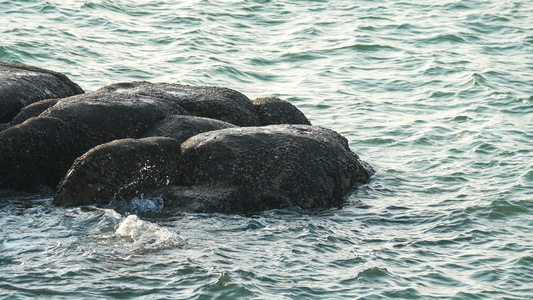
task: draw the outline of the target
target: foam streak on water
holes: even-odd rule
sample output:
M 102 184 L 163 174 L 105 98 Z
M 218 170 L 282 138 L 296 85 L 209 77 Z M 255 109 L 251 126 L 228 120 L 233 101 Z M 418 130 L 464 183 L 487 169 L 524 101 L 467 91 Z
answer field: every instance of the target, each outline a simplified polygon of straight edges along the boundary
M 305 213 L 297 209 L 271 211 L 252 217 L 229 215 L 189 215 L 150 220 L 99 209 L 59 209 L 49 205 L 49 199 L 14 199 L 0 203 L 0 298 L 62 297 L 67 298 L 154 298 L 227 299 L 244 298 L 275 299 L 387 298 L 526 299 L 533 295 L 533 105 L 533 2 L 524 0 L 364 1 L 281 1 L 271 0 L 237 1 L 79 0 L 67 1 L 46 0 L 0 1 L 0 60 L 28 64 L 63 72 L 88 91 L 119 81 L 143 80 L 225 86 L 238 90 L 251 97 L 276 96 L 291 101 L 309 117 L 313 124 L 334 129 L 347 137 L 353 150 L 379 170 L 377 176 L 348 199 L 344 208 Z M 150 199 L 140 199 L 137 208 L 150 208 Z

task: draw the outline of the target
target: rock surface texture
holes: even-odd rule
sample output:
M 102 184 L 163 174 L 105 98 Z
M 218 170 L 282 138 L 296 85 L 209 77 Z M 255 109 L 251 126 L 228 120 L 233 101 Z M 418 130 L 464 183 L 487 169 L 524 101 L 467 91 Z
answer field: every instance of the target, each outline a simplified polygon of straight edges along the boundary
M 120 197 L 131 199 L 139 196 L 143 193 L 172 183 L 179 182 L 182 175 L 180 144 L 174 138 L 158 137 L 138 139 L 121 139 L 97 146 L 78 158 L 74 163 L 65 178 L 59 185 L 54 201 L 55 205 L 72 206 L 94 204 L 108 204 L 118 192 Z
M 127 206 L 140 201 L 157 201 L 157 213 L 205 212 L 246 213 L 293 206 L 309 209 L 337 205 L 358 185 L 367 182 L 374 170 L 350 150 L 346 139 L 334 131 L 312 125 L 302 112 L 290 103 L 277 98 L 260 98 L 252 101 L 238 91 L 216 87 L 200 87 L 166 83 L 135 82 L 114 84 L 86 94 L 62 74 L 31 67 L 0 63 L 0 115 L 3 119 L 0 129 L 0 195 L 16 192 L 54 193 L 54 205 L 73 206 L 94 204 L 105 205 L 119 201 Z
M 372 173 L 372 169 L 349 149 L 347 140 L 332 130 L 306 125 L 269 125 L 271 126 L 232 128 L 207 132 L 194 136 L 182 144 L 181 148 L 186 171 L 183 184 L 196 187 L 193 191 L 182 187 L 168 187 L 160 190 L 150 197 L 162 197 L 165 203 L 180 203 L 174 205 L 193 212 L 233 212 L 254 211 L 293 206 L 308 208 L 325 207 L 340 203 L 345 195 L 358 183 L 365 183 Z M 185 201 L 188 198 L 198 199 Z
M 13 64 L 4 62 L 0 62 L 0 123 L 8 123 L 12 118 L 16 116 L 21 109 L 30 104 L 41 100 L 55 98 L 62 98 L 83 93 L 82 89 L 63 74 L 56 72 L 30 66 Z

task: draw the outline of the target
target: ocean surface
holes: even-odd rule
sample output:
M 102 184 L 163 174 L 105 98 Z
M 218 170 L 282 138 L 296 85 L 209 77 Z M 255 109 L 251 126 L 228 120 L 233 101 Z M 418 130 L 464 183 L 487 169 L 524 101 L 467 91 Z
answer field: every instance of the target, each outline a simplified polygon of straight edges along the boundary
M 311 211 L 296 208 L 269 211 L 251 216 L 220 214 L 186 214 L 169 218 L 149 219 L 94 207 L 56 209 L 47 198 L 12 199 L 0 201 L 0 299 L 286 299 L 533 299 L 533 1 L 527 0 L 361 0 L 165 1 L 161 0 L 0 0 L 0 61 L 27 64 L 62 72 L 88 92 L 115 82 L 141 80 L 230 87 L 252 98 L 274 96 L 290 101 L 306 114 L 313 124 L 333 129 L 346 136 L 353 151 L 378 170 L 370 182 L 348 197 L 343 207 Z

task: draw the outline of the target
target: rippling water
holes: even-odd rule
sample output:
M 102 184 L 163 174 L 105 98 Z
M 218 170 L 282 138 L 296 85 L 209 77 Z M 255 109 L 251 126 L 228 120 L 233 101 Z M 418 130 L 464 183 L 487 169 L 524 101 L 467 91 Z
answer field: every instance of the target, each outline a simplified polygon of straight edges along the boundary
M 63 72 L 87 91 L 119 81 L 142 80 L 225 86 L 238 90 L 253 98 L 273 95 L 291 101 L 309 117 L 313 124 L 334 129 L 347 137 L 353 150 L 379 170 L 371 182 L 349 197 L 342 208 L 308 212 L 295 209 L 269 211 L 255 216 L 192 214 L 166 219 L 141 219 L 134 215 L 124 216 L 110 210 L 91 208 L 62 209 L 50 206 L 50 199 L 11 199 L 0 204 L 0 298 L 108 298 L 275 299 L 388 298 L 527 299 L 533 297 L 533 24 L 533 2 L 527 0 L 357 1 L 274 1 L 190 1 L 122 0 L 80 1 L 0 0 L 0 61 L 28 64 Z

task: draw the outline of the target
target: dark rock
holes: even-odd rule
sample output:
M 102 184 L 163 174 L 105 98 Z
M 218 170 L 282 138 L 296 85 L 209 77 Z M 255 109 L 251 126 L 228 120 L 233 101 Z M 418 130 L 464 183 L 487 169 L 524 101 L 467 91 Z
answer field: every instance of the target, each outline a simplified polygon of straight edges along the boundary
M 160 137 L 153 137 L 149 138 L 117 140 L 95 147 L 76 160 L 59 186 L 53 201 L 54 205 L 71 206 L 94 204 L 108 204 L 118 192 L 122 198 L 129 199 L 140 196 L 145 192 L 170 184 L 174 184 L 181 181 L 182 172 L 180 144 L 174 138 Z
M 145 131 L 152 127 L 161 120 L 171 115 L 188 113 L 176 103 L 168 100 L 135 94 L 117 93 L 103 89 L 94 92 L 62 99 L 39 116 L 55 117 L 67 122 L 70 126 L 77 142 L 85 152 L 98 145 L 117 139 L 141 137 Z
M 170 215 L 178 213 L 240 213 L 247 214 L 271 209 L 288 207 L 294 205 L 286 195 L 273 193 L 266 191 L 249 189 L 241 186 L 213 185 L 197 185 L 195 186 L 172 186 L 160 189 L 145 195 L 145 199 L 153 199 L 160 200 L 164 204 L 159 213 L 166 215 Z
M 60 183 L 53 200 L 54 205 L 71 206 L 90 204 L 107 204 L 114 199 L 127 203 L 150 198 L 163 205 L 161 211 L 165 213 L 188 212 L 231 212 L 248 213 L 269 209 L 297 206 L 307 209 L 337 205 L 356 185 L 367 182 L 373 172 L 372 168 L 349 149 L 346 139 L 332 130 L 311 126 L 309 121 L 294 105 L 276 98 L 263 98 L 252 101 L 236 90 L 214 87 L 200 87 L 163 83 L 135 82 L 114 84 L 90 93 L 66 97 L 83 91 L 62 74 L 36 68 L 0 63 L 0 168 L 0 195 L 11 195 L 11 190 L 50 193 Z M 256 126 L 281 123 L 299 124 L 285 125 Z
M 220 87 L 198 86 L 193 86 L 165 83 L 134 82 L 111 85 L 105 88 L 107 90 L 122 93 L 134 94 L 160 98 L 169 100 L 177 103 L 192 115 L 220 120 L 239 126 L 256 126 L 260 125 L 259 119 L 255 110 L 253 103 L 244 95 L 234 90 Z
M 343 197 L 357 185 L 367 182 L 373 171 L 369 165 L 361 161 L 355 153 L 351 152 L 345 139 L 336 132 L 323 128 L 304 125 L 274 125 L 263 127 L 232 128 L 197 134 L 179 146 L 179 142 L 172 138 L 160 137 L 153 138 L 117 140 L 97 147 L 78 158 L 59 187 L 53 204 L 68 206 L 91 204 L 107 204 L 118 197 L 126 203 L 131 203 L 136 198 L 161 200 L 163 204 L 160 213 L 167 214 L 182 212 L 228 212 L 248 213 L 270 209 L 297 206 L 307 209 L 311 208 L 328 207 L 342 203 Z
M 261 126 L 279 124 L 296 124 L 311 125 L 311 124 L 305 115 L 293 105 L 289 102 L 276 98 L 270 97 L 272 98 L 259 98 L 254 100 L 253 103 L 260 120 Z
M 294 206 L 299 206 L 305 209 L 321 207 L 328 207 L 341 203 L 344 196 L 353 189 L 355 185 L 365 183 L 373 173 L 372 168 L 349 149 L 346 139 L 334 131 L 318 127 L 303 125 L 274 125 L 262 127 L 232 128 L 199 134 L 182 143 L 183 160 L 190 165 L 183 186 L 195 186 L 194 188 L 170 187 L 147 195 L 149 197 L 162 198 L 168 211 L 170 205 L 179 205 L 174 209 L 198 212 L 247 212 Z
M 174 115 L 162 120 L 153 127 L 143 134 L 145 137 L 154 136 L 160 136 L 171 137 L 177 140 L 180 144 L 191 137 L 199 133 L 222 129 L 237 127 L 234 125 L 226 122 L 213 119 L 193 116 Z
M 229 210 L 228 206 L 228 202 L 236 203 L 237 201 L 245 199 L 250 194 L 241 194 L 247 192 L 241 188 L 231 186 L 209 185 L 198 185 L 196 186 L 171 186 L 154 191 L 145 195 L 145 199 L 162 200 L 163 206 L 159 213 L 163 215 L 172 215 L 178 213 L 201 213 L 224 212 Z M 245 203 L 241 203 L 241 212 L 247 211 L 256 212 L 258 207 L 253 207 L 253 210 L 246 210 L 246 200 Z
M 82 89 L 63 74 L 56 72 L 30 66 L 13 64 L 4 62 L 0 62 L 0 123 L 8 123 L 13 117 L 17 115 L 22 108 L 32 103 L 45 99 L 66 97 L 83 93 Z
M 0 189 L 9 189 L 39 192 L 46 186 L 54 186 L 64 175 L 80 151 L 78 144 L 70 138 L 72 133 L 68 124 L 60 119 L 47 117 L 31 118 L 23 123 L 0 132 Z
M 46 100 L 42 100 L 31 104 L 23 108 L 9 123 L 10 126 L 12 126 L 23 123 L 25 121 L 30 118 L 39 116 L 43 112 L 50 107 L 56 104 L 60 99 L 48 99 Z
M 66 173 L 76 158 L 96 146 L 116 139 L 129 138 L 138 138 L 148 129 L 161 120 L 173 114 L 188 113 L 172 101 L 140 95 L 131 95 L 101 91 L 61 99 L 54 105 L 42 113 L 36 118 L 32 118 L 21 124 L 16 125 L 1 132 L 0 137 L 0 157 L 3 165 L 0 171 L 0 188 L 12 188 L 24 190 L 39 189 L 44 185 L 55 186 Z M 46 166 L 45 171 L 40 171 Z

